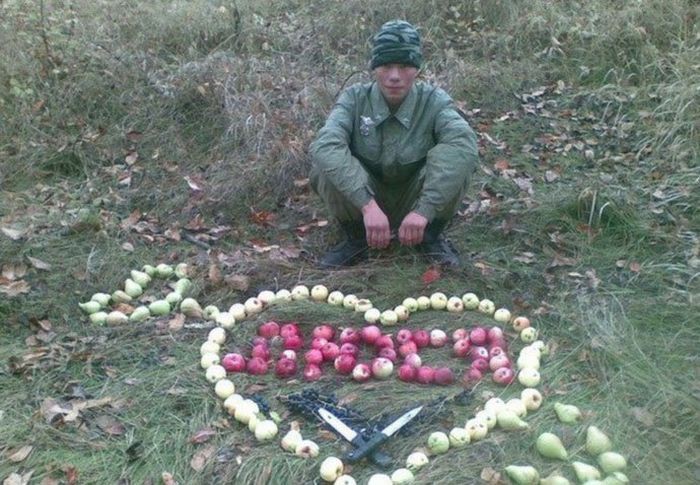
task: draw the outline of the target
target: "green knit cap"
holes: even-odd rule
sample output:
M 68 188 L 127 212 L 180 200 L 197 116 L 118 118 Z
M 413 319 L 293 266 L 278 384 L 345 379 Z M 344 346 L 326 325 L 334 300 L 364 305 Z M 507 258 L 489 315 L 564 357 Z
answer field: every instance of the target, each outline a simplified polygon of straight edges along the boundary
M 405 64 L 420 68 L 422 62 L 421 41 L 420 36 L 416 29 L 408 22 L 400 20 L 394 20 L 384 23 L 379 31 L 373 38 L 372 54 L 370 68 L 373 69 L 379 66 L 392 63 Z

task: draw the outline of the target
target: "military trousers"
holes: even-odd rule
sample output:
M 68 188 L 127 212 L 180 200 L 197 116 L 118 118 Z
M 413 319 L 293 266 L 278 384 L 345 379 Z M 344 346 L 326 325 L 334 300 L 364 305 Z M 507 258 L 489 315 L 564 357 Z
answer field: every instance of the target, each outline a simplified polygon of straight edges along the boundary
M 397 231 L 405 216 L 415 208 L 422 191 L 426 173 L 425 166 L 417 171 L 412 177 L 400 183 L 388 183 L 382 181 L 365 169 L 360 172 L 360 176 L 364 178 L 364 185 L 369 188 L 370 193 L 389 219 L 392 232 Z M 329 179 L 314 166 L 310 173 L 310 183 L 313 189 L 321 198 L 331 215 L 341 222 L 361 222 L 363 218 L 361 209 L 352 204 L 345 195 L 338 190 Z M 437 207 L 433 220 L 441 223 L 442 227 L 456 214 L 469 181 L 467 178 L 458 194 L 441 207 Z

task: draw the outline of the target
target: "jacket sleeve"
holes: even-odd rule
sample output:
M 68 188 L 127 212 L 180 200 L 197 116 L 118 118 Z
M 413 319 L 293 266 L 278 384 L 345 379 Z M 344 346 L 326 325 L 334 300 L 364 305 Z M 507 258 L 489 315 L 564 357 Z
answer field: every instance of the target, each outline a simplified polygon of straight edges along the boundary
M 357 99 L 350 87 L 340 96 L 315 140 L 310 147 L 310 152 L 312 163 L 319 172 L 323 174 L 338 191 L 345 195 L 354 206 L 360 209 L 370 201 L 372 197 L 371 189 L 366 185 L 366 172 L 357 158 L 351 155 L 350 144 L 357 107 Z
M 434 218 L 436 213 L 440 211 L 466 186 L 478 163 L 478 152 L 475 133 L 469 125 L 459 114 L 451 104 L 439 111 L 436 117 L 434 132 L 437 143 L 427 154 L 424 186 L 416 205 L 415 211 L 426 217 L 431 222 Z

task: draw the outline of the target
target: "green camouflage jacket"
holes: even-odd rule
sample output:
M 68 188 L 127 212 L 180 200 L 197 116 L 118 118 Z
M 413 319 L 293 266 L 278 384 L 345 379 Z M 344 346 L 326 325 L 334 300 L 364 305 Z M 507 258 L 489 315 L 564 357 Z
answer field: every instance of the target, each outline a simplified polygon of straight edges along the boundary
M 414 210 L 431 220 L 440 207 L 455 197 L 468 181 L 478 162 L 478 153 L 475 133 L 457 111 L 452 99 L 441 89 L 422 82 L 416 82 L 409 94 L 395 114 L 391 114 L 376 82 L 354 85 L 345 90 L 336 103 L 325 124 L 310 148 L 314 169 L 321 171 L 359 209 L 373 198 L 372 190 L 362 181 L 367 178 L 358 176 L 361 170 L 369 171 L 378 181 L 387 186 L 398 187 L 425 166 L 424 186 Z

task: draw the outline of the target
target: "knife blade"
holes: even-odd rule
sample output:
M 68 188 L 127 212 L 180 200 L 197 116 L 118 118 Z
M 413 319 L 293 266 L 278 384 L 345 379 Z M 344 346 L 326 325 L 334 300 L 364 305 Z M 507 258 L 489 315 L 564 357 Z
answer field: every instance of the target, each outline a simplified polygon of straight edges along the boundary
M 352 444 L 355 448 L 359 448 L 365 445 L 365 441 L 361 434 L 352 429 L 336 416 L 324 408 L 319 408 L 318 412 L 322 419 L 345 439 Z M 393 462 L 390 456 L 378 450 L 369 451 L 369 457 L 372 462 L 381 467 L 388 467 Z
M 351 451 L 347 457 L 349 462 L 356 462 L 374 451 L 379 446 L 383 443 L 396 432 L 418 415 L 423 408 L 423 406 L 419 406 L 405 413 L 387 426 L 381 431 L 376 433 L 362 445 Z

